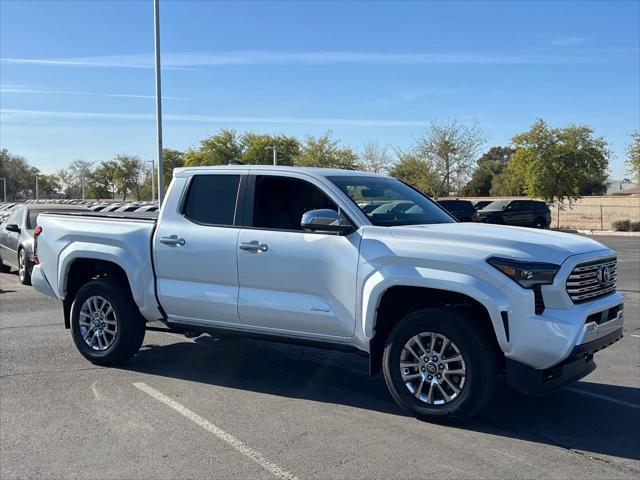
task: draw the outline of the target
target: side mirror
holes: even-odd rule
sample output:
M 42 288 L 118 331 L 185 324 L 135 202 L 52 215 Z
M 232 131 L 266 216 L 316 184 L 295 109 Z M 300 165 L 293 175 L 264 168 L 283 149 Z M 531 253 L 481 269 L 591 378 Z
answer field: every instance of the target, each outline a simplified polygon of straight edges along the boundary
M 309 211 L 303 214 L 301 224 L 302 229 L 306 231 L 317 232 L 349 233 L 353 231 L 353 227 L 343 219 L 341 215 L 336 211 L 329 209 L 320 209 Z
M 21 229 L 20 228 L 17 224 L 7 224 L 5 228 L 7 231 L 11 232 L 20 233 Z

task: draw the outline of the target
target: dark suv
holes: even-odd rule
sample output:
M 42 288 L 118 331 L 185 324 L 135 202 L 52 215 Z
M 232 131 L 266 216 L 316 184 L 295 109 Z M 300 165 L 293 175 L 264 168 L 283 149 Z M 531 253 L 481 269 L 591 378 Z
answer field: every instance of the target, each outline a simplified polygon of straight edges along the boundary
M 482 222 L 488 223 L 541 228 L 548 228 L 551 222 L 551 213 L 549 208 L 543 201 L 527 200 L 501 200 L 499 201 L 494 201 L 478 211 L 478 220 Z
M 445 209 L 459 221 L 462 222 L 468 222 L 475 221 L 477 217 L 476 215 L 476 211 L 472 202 L 465 200 L 451 200 L 443 199 L 436 202 Z

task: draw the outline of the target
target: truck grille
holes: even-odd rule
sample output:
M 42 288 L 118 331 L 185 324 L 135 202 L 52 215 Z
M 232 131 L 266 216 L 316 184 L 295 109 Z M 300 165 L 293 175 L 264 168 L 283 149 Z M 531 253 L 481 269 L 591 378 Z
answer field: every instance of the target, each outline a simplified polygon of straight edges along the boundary
M 567 292 L 574 303 L 581 303 L 595 299 L 609 294 L 615 291 L 616 287 L 617 269 L 617 262 L 616 258 L 608 258 L 600 260 L 579 264 L 573 270 L 567 279 L 566 286 Z

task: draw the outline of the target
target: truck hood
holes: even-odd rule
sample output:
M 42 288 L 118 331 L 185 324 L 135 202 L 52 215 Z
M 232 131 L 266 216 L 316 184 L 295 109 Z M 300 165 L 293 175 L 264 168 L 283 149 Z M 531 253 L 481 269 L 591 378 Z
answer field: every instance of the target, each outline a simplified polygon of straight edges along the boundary
M 573 234 L 528 228 L 485 224 L 463 223 L 438 224 L 396 227 L 389 227 L 393 238 L 429 243 L 429 250 L 437 248 L 444 252 L 464 252 L 479 257 L 499 256 L 521 260 L 548 262 L 560 265 L 570 256 L 609 249 L 600 243 L 585 237 Z

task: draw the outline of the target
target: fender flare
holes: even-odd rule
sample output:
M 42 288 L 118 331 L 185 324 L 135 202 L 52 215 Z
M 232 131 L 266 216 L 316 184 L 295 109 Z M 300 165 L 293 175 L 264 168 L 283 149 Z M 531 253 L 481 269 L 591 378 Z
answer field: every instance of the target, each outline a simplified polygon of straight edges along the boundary
M 113 263 L 118 266 L 125 272 L 134 301 L 141 309 L 145 304 L 144 280 L 141 276 L 141 269 L 133 256 L 129 254 L 126 250 L 118 246 L 101 244 L 98 251 L 95 244 L 91 244 L 78 242 L 75 242 L 61 252 L 58 262 L 58 290 L 63 297 L 66 297 L 68 277 L 71 266 L 75 260 L 84 259 L 92 259 L 105 261 Z
M 374 338 L 377 313 L 380 302 L 387 290 L 393 287 L 415 287 L 454 292 L 467 296 L 482 305 L 488 312 L 493 328 L 495 337 L 502 351 L 506 353 L 510 349 L 502 321 L 501 312 L 510 310 L 510 302 L 498 286 L 489 283 L 469 274 L 422 267 L 414 267 L 402 265 L 387 266 L 376 271 L 365 281 L 362 292 L 361 331 L 357 334 L 368 340 Z

